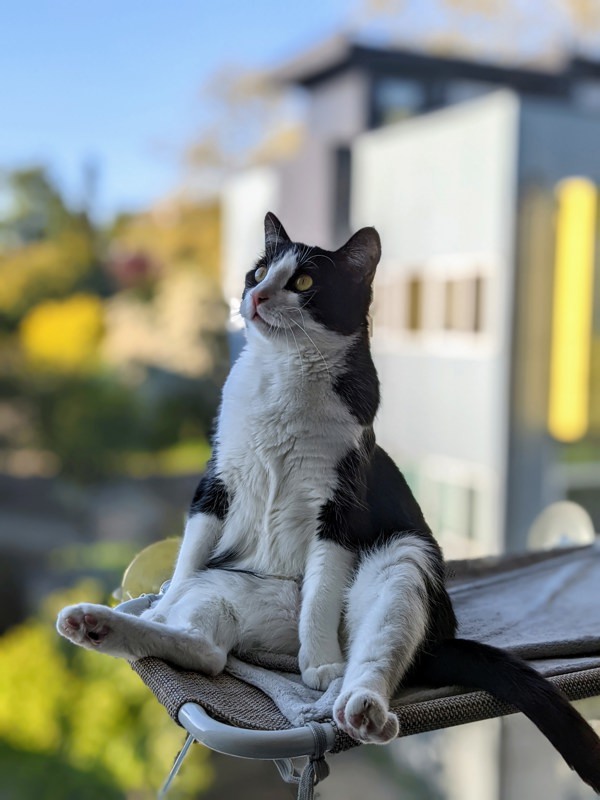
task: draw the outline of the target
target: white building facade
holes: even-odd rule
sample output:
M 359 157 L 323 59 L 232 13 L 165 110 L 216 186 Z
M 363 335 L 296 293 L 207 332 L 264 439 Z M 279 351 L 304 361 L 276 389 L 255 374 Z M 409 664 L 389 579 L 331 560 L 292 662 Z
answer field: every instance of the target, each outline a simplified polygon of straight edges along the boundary
M 354 145 L 353 226 L 374 224 L 382 236 L 383 254 L 375 283 L 373 351 L 382 386 L 382 403 L 377 423 L 378 439 L 406 473 L 425 510 L 427 518 L 449 555 L 464 556 L 498 552 L 504 547 L 504 488 L 506 480 L 509 409 L 508 387 L 511 340 L 511 308 L 514 262 L 513 251 L 517 170 L 518 100 L 512 93 L 502 92 L 361 135 Z

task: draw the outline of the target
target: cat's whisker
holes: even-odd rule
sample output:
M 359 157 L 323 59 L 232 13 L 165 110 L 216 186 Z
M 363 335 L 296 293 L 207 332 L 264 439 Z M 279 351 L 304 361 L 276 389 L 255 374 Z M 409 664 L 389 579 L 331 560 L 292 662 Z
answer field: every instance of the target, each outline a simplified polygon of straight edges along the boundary
M 284 326 L 285 336 L 286 336 L 287 362 L 287 369 L 286 380 L 289 381 L 291 368 L 291 360 L 290 347 L 290 343 L 288 335 L 289 328 L 286 326 Z
M 301 351 L 296 337 L 292 328 L 288 328 L 294 339 L 299 359 L 300 363 L 301 375 L 301 385 L 305 384 L 304 383 L 304 366 Z M 292 321 L 294 320 L 289 320 Z
M 334 260 L 330 257 L 322 253 L 321 253 L 316 256 L 318 258 L 322 258 L 328 261 L 334 266 L 335 266 L 335 264 Z
M 331 374 L 326 360 L 321 351 L 316 344 L 312 338 L 308 333 L 305 328 L 294 320 L 290 318 L 290 321 L 300 329 L 304 333 L 311 343 L 322 360 L 327 372 L 331 381 Z
M 300 248 L 296 250 L 298 267 L 303 266 L 304 260 L 309 250 L 309 246 L 305 245 Z
M 302 312 L 302 308 L 298 306 L 298 311 L 300 315 L 302 322 L 302 326 L 306 335 L 310 340 L 310 337 L 306 329 L 306 323 L 304 319 L 304 316 Z M 316 344 L 315 346 L 313 341 L 313 344 L 316 348 Z

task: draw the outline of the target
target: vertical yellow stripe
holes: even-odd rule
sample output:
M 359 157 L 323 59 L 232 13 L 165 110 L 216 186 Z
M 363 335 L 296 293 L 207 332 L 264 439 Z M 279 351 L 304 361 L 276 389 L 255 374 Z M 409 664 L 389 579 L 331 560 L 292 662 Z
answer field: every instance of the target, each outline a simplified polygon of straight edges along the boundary
M 593 292 L 593 280 L 597 215 L 597 189 L 592 182 L 583 178 L 570 178 L 560 183 L 557 192 L 558 198 L 551 351 L 549 408 L 548 426 L 551 434 L 560 441 L 573 442 L 583 437 L 588 429 L 589 415 L 589 390 Z M 535 303 L 537 298 L 531 298 L 530 302 Z

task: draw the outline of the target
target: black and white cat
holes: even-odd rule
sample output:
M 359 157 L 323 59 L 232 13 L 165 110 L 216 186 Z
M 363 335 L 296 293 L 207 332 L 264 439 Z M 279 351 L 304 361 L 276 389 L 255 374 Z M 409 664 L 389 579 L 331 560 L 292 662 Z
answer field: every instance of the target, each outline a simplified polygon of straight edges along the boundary
M 224 386 L 212 458 L 194 496 L 173 578 L 166 594 L 139 618 L 98 605 L 82 604 L 65 608 L 58 617 L 58 631 L 78 645 L 128 659 L 154 656 L 213 675 L 223 670 L 229 653 L 262 650 L 298 655 L 302 678 L 311 687 L 324 690 L 335 677 L 344 676 L 334 711 L 335 722 L 351 736 L 363 742 L 387 743 L 398 734 L 398 721 L 388 708 L 394 689 L 418 675 L 420 682 L 435 685 L 460 684 L 484 689 L 522 709 L 585 780 L 600 791 L 600 742 L 592 730 L 556 689 L 521 661 L 495 648 L 455 638 L 456 620 L 445 586 L 443 555 L 401 473 L 375 441 L 372 427 L 379 401 L 378 380 L 369 349 L 368 318 L 373 279 L 380 256 L 380 240 L 375 228 L 363 228 L 335 253 L 292 242 L 274 214 L 265 218 L 265 254 L 247 275 L 241 307 L 247 330 L 247 343 Z

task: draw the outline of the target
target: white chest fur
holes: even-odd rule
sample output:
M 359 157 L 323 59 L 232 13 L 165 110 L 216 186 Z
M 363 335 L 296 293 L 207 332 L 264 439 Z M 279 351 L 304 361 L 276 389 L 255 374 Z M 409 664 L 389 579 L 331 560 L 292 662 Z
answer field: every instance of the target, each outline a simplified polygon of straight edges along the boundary
M 238 554 L 237 565 L 262 572 L 295 575 L 303 573 L 307 547 L 318 529 L 318 517 L 323 504 L 333 496 L 337 485 L 337 464 L 357 444 L 363 431 L 331 386 L 336 363 L 305 359 L 276 350 L 266 353 L 258 348 L 249 348 L 243 352 L 231 373 L 224 389 L 217 433 L 217 470 L 230 492 L 230 506 L 218 552 L 233 550 Z

